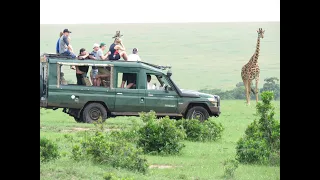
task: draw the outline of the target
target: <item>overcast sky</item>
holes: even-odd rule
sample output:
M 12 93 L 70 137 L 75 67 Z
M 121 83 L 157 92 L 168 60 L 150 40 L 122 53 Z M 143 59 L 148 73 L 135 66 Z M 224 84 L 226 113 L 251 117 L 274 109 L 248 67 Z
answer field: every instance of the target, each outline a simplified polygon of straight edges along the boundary
M 152 23 L 175 22 L 249 22 L 280 21 L 280 0 L 117 0 L 59 0 L 40 0 L 40 24 L 76 24 L 99 23 Z

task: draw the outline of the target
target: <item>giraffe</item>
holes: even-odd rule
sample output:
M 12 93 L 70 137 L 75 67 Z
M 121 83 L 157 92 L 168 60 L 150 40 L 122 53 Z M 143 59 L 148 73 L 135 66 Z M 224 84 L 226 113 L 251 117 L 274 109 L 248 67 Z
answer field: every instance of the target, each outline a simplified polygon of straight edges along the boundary
M 242 68 L 241 75 L 245 88 L 245 90 L 247 105 L 250 105 L 250 91 L 251 91 L 255 94 L 256 98 L 256 102 L 258 102 L 258 86 L 260 73 L 260 69 L 258 63 L 259 54 L 260 50 L 260 38 L 263 38 L 265 30 L 262 30 L 262 28 L 259 28 L 257 31 L 258 35 L 256 49 L 254 53 L 247 64 L 245 64 Z M 254 79 L 255 79 L 255 91 L 251 88 L 251 84 Z

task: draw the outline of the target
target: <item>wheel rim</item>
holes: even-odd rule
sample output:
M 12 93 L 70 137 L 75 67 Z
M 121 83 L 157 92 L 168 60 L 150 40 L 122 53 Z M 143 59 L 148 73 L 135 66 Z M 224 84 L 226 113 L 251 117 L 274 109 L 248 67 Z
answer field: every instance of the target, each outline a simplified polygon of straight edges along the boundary
M 90 112 L 88 113 L 90 118 L 95 121 L 99 119 L 100 116 L 101 118 L 101 114 L 102 114 L 100 110 L 97 108 L 92 108 L 88 111 Z
M 193 112 L 191 116 L 192 119 L 197 119 L 201 121 L 204 121 L 205 117 L 204 113 L 203 113 L 200 111 L 193 111 Z

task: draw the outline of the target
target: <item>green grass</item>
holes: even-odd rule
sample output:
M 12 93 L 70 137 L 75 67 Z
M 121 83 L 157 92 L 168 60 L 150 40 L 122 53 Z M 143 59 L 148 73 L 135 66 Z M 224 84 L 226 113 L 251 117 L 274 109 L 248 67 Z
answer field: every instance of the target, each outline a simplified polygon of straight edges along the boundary
M 192 23 L 170 24 L 104 24 L 82 25 L 40 25 L 40 52 L 55 52 L 55 48 L 59 32 L 65 28 L 69 28 L 72 32 L 71 38 L 71 43 L 76 53 L 82 48 L 92 51 L 93 44 L 103 42 L 110 44 L 113 42 L 112 36 L 114 35 L 116 30 L 120 30 L 123 35 L 123 41 L 128 53 L 135 47 L 139 48 L 139 53 L 143 61 L 145 61 L 156 64 L 173 66 L 173 79 L 180 88 L 197 90 L 205 88 L 233 89 L 238 82 L 242 81 L 240 75 L 242 66 L 247 63 L 255 51 L 257 36 L 256 30 L 261 27 L 265 30 L 265 37 L 261 41 L 259 63 L 261 71 L 260 76 L 260 86 L 262 87 L 264 79 L 268 77 L 280 77 L 280 22 L 263 22 L 259 23 Z M 71 78 L 75 83 L 75 72 L 69 69 L 64 71 L 67 80 Z
M 145 175 L 134 173 L 126 170 L 113 168 L 109 166 L 105 166 L 94 164 L 90 162 L 75 162 L 68 157 L 71 151 L 72 140 L 64 138 L 64 134 L 77 135 L 85 131 L 79 131 L 80 128 L 94 129 L 94 124 L 88 124 L 76 123 L 73 118 L 61 112 L 61 110 L 54 111 L 48 110 L 41 110 L 41 121 L 40 137 L 46 137 L 52 140 L 56 140 L 62 153 L 63 157 L 57 160 L 45 164 L 41 164 L 40 169 L 40 178 L 49 180 L 62 179 L 102 179 L 103 174 L 107 172 L 111 172 L 121 177 L 133 177 L 138 180 L 151 179 L 155 180 L 178 179 L 198 179 L 202 180 L 223 179 L 223 161 L 230 157 L 231 158 L 235 156 L 235 151 L 236 143 L 240 137 L 242 137 L 246 128 L 256 117 L 254 116 L 255 110 L 255 102 L 252 101 L 251 106 L 247 107 L 243 101 L 230 100 L 224 100 L 222 103 L 222 113 L 220 117 L 215 119 L 222 123 L 225 128 L 222 139 L 216 142 L 205 143 L 185 141 L 186 146 L 183 150 L 181 155 L 175 156 L 146 156 L 150 165 L 169 165 L 177 167 L 166 169 L 150 169 L 149 173 Z M 239 168 L 236 170 L 234 179 L 239 180 L 276 180 L 280 179 L 280 167 L 276 167 L 253 165 L 244 165 L 240 164 Z M 131 125 L 130 118 L 137 118 L 135 117 L 118 117 L 107 120 L 107 128 L 112 129 Z M 275 100 L 276 114 L 275 118 L 280 120 L 280 102 Z

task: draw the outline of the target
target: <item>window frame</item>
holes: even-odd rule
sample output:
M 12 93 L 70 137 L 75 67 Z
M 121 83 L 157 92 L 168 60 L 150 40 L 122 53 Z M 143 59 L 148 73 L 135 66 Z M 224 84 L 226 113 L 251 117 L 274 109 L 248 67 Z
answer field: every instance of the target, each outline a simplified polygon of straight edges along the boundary
M 172 87 L 172 91 L 178 92 L 177 91 L 170 80 L 169 79 L 166 75 L 157 73 L 147 72 L 145 74 L 145 78 L 146 86 L 145 84 L 146 90 L 159 90 L 157 89 L 148 89 L 147 82 L 148 84 L 147 79 L 147 75 L 152 75 L 156 77 L 159 83 L 160 83 L 159 79 L 160 78 L 156 76 L 162 76 L 162 78 L 166 78 L 164 79 L 168 82 L 168 86 L 169 84 L 171 89 Z
M 83 87 L 79 85 L 64 85 L 60 84 L 60 80 L 61 66 L 88 66 L 93 67 L 91 66 L 102 67 L 110 67 L 110 87 L 107 89 L 113 89 L 113 77 L 114 65 L 112 64 L 105 64 L 87 63 L 83 63 L 61 62 L 57 62 L 57 88 L 59 88 L 61 86 L 65 87 L 68 86 L 76 86 Z M 106 87 L 94 86 L 85 86 L 88 87 L 103 88 L 107 88 Z
M 121 85 L 122 81 L 122 79 L 121 77 L 121 81 L 120 85 L 118 85 L 119 79 L 119 74 L 122 73 L 122 76 L 123 78 L 123 74 L 125 73 L 136 74 L 136 88 L 134 89 L 127 89 L 129 90 L 142 90 L 138 88 L 139 80 L 139 76 L 140 72 L 123 72 L 121 70 L 117 70 L 115 74 L 116 78 L 115 79 L 116 86 L 115 84 L 116 87 L 114 88 L 121 89 L 126 89 L 126 88 L 117 87 Z

